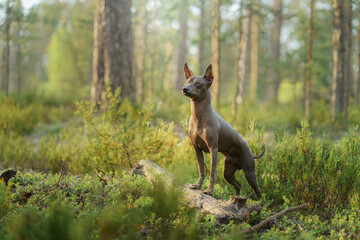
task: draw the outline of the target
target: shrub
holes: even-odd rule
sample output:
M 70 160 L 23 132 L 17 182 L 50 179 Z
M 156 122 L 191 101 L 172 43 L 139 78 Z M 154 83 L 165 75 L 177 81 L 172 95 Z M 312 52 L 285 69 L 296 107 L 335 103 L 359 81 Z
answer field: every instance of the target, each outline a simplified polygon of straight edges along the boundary
M 165 163 L 172 160 L 168 158 L 174 153 L 177 139 L 172 132 L 173 124 L 167 125 L 159 119 L 156 123 L 152 122 L 156 106 L 154 103 L 149 103 L 137 111 L 126 101 L 120 101 L 120 88 L 113 95 L 111 92 L 110 86 L 107 86 L 106 100 L 101 106 L 101 113 L 97 113 L 97 110 L 90 103 L 85 101 L 77 102 L 78 112 L 83 118 L 86 124 L 86 130 L 89 142 L 88 149 L 91 159 L 96 167 L 104 168 L 107 171 L 113 171 L 120 168 L 130 167 L 137 161 L 143 159 L 148 159 L 158 163 Z
M 8 134 L 4 134 L 6 133 L 0 131 L 0 166 L 4 168 L 13 167 L 22 167 L 20 168 L 35 167 L 35 153 L 33 147 L 27 139 L 23 137 L 18 136 L 11 132 Z
M 275 138 L 276 142 L 275 150 L 268 159 L 263 160 L 257 168 L 261 169 L 260 178 L 262 189 L 266 189 L 267 194 L 280 202 L 282 196 L 292 200 L 297 203 L 305 201 L 321 207 L 343 207 L 350 203 L 352 196 L 359 190 L 360 178 L 360 166 L 359 162 L 360 154 L 360 137 L 357 133 L 357 128 L 350 131 L 338 144 L 334 144 L 324 135 L 322 140 L 314 139 L 307 123 L 302 123 L 302 127 L 297 132 L 296 136 L 292 137 L 285 133 L 277 133 Z
M 17 134 L 26 133 L 30 133 L 33 129 L 36 124 L 40 121 L 43 112 L 43 108 L 42 104 L 34 103 L 29 104 L 21 107 L 20 104 L 16 103 L 14 98 L 9 97 L 0 98 L 0 133 L 2 132 L 8 134 L 11 132 Z

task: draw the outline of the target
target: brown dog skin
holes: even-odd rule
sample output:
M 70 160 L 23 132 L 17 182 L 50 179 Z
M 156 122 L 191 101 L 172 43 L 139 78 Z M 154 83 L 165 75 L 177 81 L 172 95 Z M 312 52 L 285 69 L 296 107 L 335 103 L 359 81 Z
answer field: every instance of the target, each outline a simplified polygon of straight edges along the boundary
M 194 76 L 186 63 L 184 68 L 186 79 L 186 84 L 182 89 L 182 93 L 191 99 L 191 115 L 189 125 L 188 133 L 194 149 L 198 164 L 199 178 L 197 182 L 189 187 L 192 189 L 201 189 L 204 179 L 204 163 L 203 152 L 211 153 L 211 161 L 210 182 L 208 188 L 203 192 L 211 196 L 214 192 L 215 172 L 217 164 L 217 153 L 220 152 L 225 155 L 223 171 L 223 175 L 226 181 L 234 187 L 237 195 L 239 195 L 241 184 L 235 178 L 235 171 L 239 169 L 243 169 L 246 179 L 255 192 L 258 198 L 262 196 L 256 182 L 254 158 L 259 158 L 264 154 L 265 148 L 260 156 L 254 156 L 246 143 L 232 126 L 216 113 L 213 109 L 211 103 L 211 95 L 209 89 L 213 80 L 212 69 L 212 65 L 209 65 L 204 76 Z

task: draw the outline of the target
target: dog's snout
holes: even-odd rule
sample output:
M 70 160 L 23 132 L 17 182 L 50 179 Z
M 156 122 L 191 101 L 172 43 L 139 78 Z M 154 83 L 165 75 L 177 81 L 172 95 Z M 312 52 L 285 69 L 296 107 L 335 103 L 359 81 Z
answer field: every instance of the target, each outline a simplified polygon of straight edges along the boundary
M 186 93 L 190 90 L 188 88 L 184 87 L 183 86 L 182 90 L 185 94 Z

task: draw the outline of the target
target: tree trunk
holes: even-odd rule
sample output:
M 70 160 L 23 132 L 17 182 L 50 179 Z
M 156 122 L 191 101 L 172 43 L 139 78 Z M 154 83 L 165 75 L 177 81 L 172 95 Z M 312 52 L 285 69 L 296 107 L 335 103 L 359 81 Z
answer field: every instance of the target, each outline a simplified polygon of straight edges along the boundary
M 10 5 L 10 0 L 7 0 L 6 5 L 6 10 L 5 14 L 6 14 L 5 18 L 4 29 L 4 34 L 3 61 L 3 65 L 2 69 L 3 73 L 3 80 L 5 95 L 8 96 L 9 94 L 9 85 L 10 61 L 10 27 L 12 18 L 11 13 L 12 15 L 12 9 Z
M 215 104 L 213 103 L 215 106 L 216 111 L 219 112 L 220 102 L 220 81 L 219 77 L 220 71 L 220 58 L 219 35 L 219 23 L 220 17 L 219 12 L 220 4 L 220 0 L 212 0 L 212 10 L 211 14 L 212 18 L 211 33 L 211 61 L 213 72 L 214 80 L 212 84 L 211 89 L 212 99 L 215 100 Z
M 274 0 L 274 27 L 272 39 L 271 56 L 272 64 L 271 68 L 269 72 L 269 84 L 267 92 L 267 100 L 272 100 L 276 103 L 278 103 L 278 93 L 281 82 L 280 63 L 280 39 L 282 23 L 282 0 Z
M 117 1 L 109 0 L 97 0 L 94 22 L 94 39 L 93 62 L 93 71 L 92 100 L 94 102 L 99 101 L 103 95 L 105 81 L 111 81 L 111 87 L 113 94 L 118 87 L 121 87 L 121 98 L 123 99 L 127 98 L 131 101 L 134 101 L 135 97 L 135 89 L 132 77 L 132 43 L 131 20 L 131 0 L 125 0 Z
M 145 98 L 145 82 L 146 62 L 146 58 L 148 50 L 147 46 L 148 34 L 147 25 L 148 27 L 148 12 L 146 8 L 147 2 L 147 0 L 144 0 L 143 7 L 144 14 L 143 12 L 144 19 L 142 19 L 143 29 L 142 49 L 141 60 L 141 64 L 137 67 L 140 67 L 139 76 L 140 77 L 139 82 L 138 89 L 140 100 L 140 102 L 144 102 Z
M 344 62 L 345 64 L 344 27 L 344 0 L 333 0 L 332 6 L 333 12 L 333 21 L 332 40 L 333 48 L 332 52 L 333 64 L 332 96 L 331 99 L 331 119 L 334 123 L 338 114 L 342 112 L 344 96 L 344 75 L 345 69 Z
M 345 25 L 345 30 L 346 34 L 345 35 L 346 39 L 345 52 L 346 50 L 345 68 L 346 68 L 344 72 L 344 98 L 343 105 L 344 103 L 343 109 L 344 125 L 347 125 L 348 113 L 349 99 L 352 95 L 352 90 L 353 82 L 351 54 L 352 54 L 352 1 L 345 1 L 344 10 L 344 21 L 347 21 L 343 24 Z
M 15 59 L 16 73 L 17 92 L 19 96 L 21 94 L 22 84 L 22 60 L 23 56 L 21 43 L 17 42 L 15 47 L 16 51 Z M 18 36 L 16 37 L 20 38 L 21 37 L 20 34 L 19 33 Z M 18 33 L 22 30 L 20 28 Z M 16 40 L 19 41 L 19 40 L 20 39 Z
M 21 94 L 22 82 L 22 63 L 23 53 L 22 49 L 23 41 L 21 33 L 22 33 L 23 29 L 23 19 L 24 15 L 23 12 L 23 7 L 21 1 L 22 0 L 16 0 L 15 3 L 14 9 L 14 13 L 15 27 L 14 26 L 15 34 L 14 44 L 15 52 L 15 62 L 16 82 L 17 92 L 19 96 Z
M 152 31 L 152 45 L 150 53 L 150 73 L 148 91 L 148 95 L 150 100 L 153 100 L 155 92 L 155 78 L 156 80 L 155 73 L 155 66 L 157 61 L 156 57 L 157 45 L 158 42 L 156 28 L 154 24 Z M 157 9 L 153 9 L 154 13 L 154 16 L 157 16 Z
M 105 31 L 105 24 L 106 26 L 105 17 L 105 0 L 96 0 L 95 4 L 94 23 L 93 61 L 93 71 L 92 75 L 93 77 L 92 82 L 91 95 L 92 103 L 95 104 L 103 99 L 103 94 L 105 79 Z
M 16 74 L 17 80 L 16 78 L 17 86 L 17 91 L 19 96 L 21 94 L 22 84 L 22 50 L 21 46 L 20 44 L 16 46 L 16 54 L 15 58 L 16 72 L 17 76 Z
M 109 77 L 113 93 L 119 87 L 121 87 L 121 95 L 122 99 L 128 98 L 131 102 L 135 100 L 135 88 L 132 76 L 132 46 L 131 13 L 131 0 L 121 0 L 117 1 L 111 0 L 105 0 L 107 40 L 107 49 L 109 68 Z
M 187 36 L 187 28 L 188 6 L 188 0 L 184 0 L 183 2 L 182 0 L 182 5 L 179 12 L 180 32 L 180 42 L 178 46 L 177 58 L 176 81 L 176 91 L 180 91 L 184 84 L 185 79 L 183 70 L 186 59 L 187 48 L 186 44 Z
M 354 98 L 354 102 L 355 106 L 357 106 L 359 105 L 359 101 L 360 85 L 360 51 L 360 24 L 358 24 L 357 40 L 358 50 L 357 56 L 358 62 L 358 67 L 357 78 L 355 86 Z M 358 18 L 359 20 L 360 18 L 360 9 L 359 7 Z
M 201 10 L 200 18 L 199 31 L 198 29 L 199 35 L 199 44 L 198 48 L 199 54 L 199 71 L 197 72 L 202 73 L 206 69 L 204 56 L 205 40 L 205 15 L 206 12 L 205 7 L 205 0 L 200 0 L 200 12 Z
M 310 16 L 309 27 L 308 34 L 309 32 L 308 45 L 307 58 L 306 62 L 305 77 L 305 117 L 308 121 L 310 120 L 311 100 L 311 88 L 312 68 L 312 57 L 313 37 L 313 22 L 314 10 L 315 0 L 311 0 L 310 5 Z
M 251 44 L 250 42 L 251 48 L 250 52 L 251 50 L 250 56 L 251 54 L 250 75 L 250 99 L 255 100 L 255 102 L 257 98 L 257 94 L 258 72 L 258 39 L 259 25 L 258 12 L 259 8 L 258 5 L 252 5 L 252 9 L 251 29 Z
M 248 45 L 249 41 L 248 41 L 251 22 L 250 20 L 251 12 L 247 5 L 242 0 L 240 10 L 243 13 L 240 16 L 239 30 L 240 36 L 238 47 L 239 56 L 236 65 L 237 83 L 235 96 L 233 100 L 232 109 L 233 121 L 235 121 L 237 112 L 237 107 L 242 101 L 243 92 L 243 88 L 246 77 L 247 72 L 246 71 L 246 66 L 245 66 L 247 58 L 248 52 Z

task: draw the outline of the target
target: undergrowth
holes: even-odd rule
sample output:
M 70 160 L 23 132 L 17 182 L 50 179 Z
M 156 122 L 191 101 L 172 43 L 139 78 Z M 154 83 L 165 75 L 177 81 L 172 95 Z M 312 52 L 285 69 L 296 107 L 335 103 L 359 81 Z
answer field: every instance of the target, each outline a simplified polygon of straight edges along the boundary
M 175 174 L 180 184 L 196 181 L 198 173 L 194 151 L 188 138 L 179 140 L 174 130 L 174 124 L 162 120 L 166 113 L 157 100 L 140 106 L 131 105 L 126 99 L 120 99 L 120 89 L 113 95 L 108 87 L 105 100 L 95 106 L 84 100 L 76 102 L 78 118 L 76 124 L 70 123 L 65 127 L 39 137 L 38 141 L 33 140 L 34 129 L 43 123 L 57 121 L 66 110 L 37 103 L 22 104 L 10 99 L 0 99 L 0 109 L 4 114 L 0 114 L 0 169 L 15 168 L 21 171 L 8 187 L 0 183 L 0 239 L 50 239 L 54 232 L 61 239 L 112 239 L 117 238 L 138 239 L 232 239 L 241 237 L 240 231 L 265 219 L 274 213 L 291 206 L 308 202 L 312 205 L 309 210 L 288 215 L 266 226 L 250 237 L 257 239 L 340 239 L 359 239 L 360 220 L 359 200 L 360 186 L 360 143 L 359 128 L 355 126 L 346 132 L 341 138 L 334 140 L 332 134 L 315 134 L 308 122 L 299 122 L 300 116 L 284 111 L 272 120 L 266 120 L 274 111 L 244 103 L 238 113 L 243 117 L 233 123 L 246 141 L 254 155 L 259 155 L 264 144 L 266 149 L 265 155 L 256 161 L 256 174 L 259 187 L 263 194 L 263 199 L 255 203 L 262 205 L 262 210 L 253 214 L 248 222 L 222 225 L 212 216 L 198 217 L 194 211 L 186 206 L 181 193 L 176 190 L 167 192 L 160 181 L 150 185 L 142 177 L 131 177 L 126 173 L 141 159 L 151 160 Z M 223 156 L 219 154 L 214 197 L 227 200 L 235 194 L 234 190 L 222 177 Z M 241 194 L 253 199 L 255 196 L 240 169 L 235 175 L 242 185 Z M 205 154 L 205 172 L 208 177 L 210 162 L 209 155 Z M 173 114 L 189 114 L 182 104 L 177 111 L 169 111 Z M 274 128 L 273 140 L 264 137 L 264 132 Z M 182 122 L 186 129 L 186 116 L 181 116 Z M 351 110 L 352 117 L 356 116 L 356 110 Z M 221 114 L 229 120 L 231 115 Z M 260 114 L 254 118 L 252 111 Z M 209 184 L 206 178 L 203 188 Z M 319 124 L 325 119 L 318 118 Z

